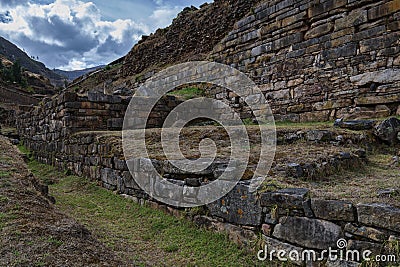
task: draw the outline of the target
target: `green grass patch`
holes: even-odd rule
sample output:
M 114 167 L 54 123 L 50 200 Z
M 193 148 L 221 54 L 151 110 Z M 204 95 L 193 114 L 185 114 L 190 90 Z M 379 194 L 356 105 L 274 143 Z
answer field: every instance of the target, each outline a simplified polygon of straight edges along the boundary
M 64 244 L 63 243 L 63 242 L 53 237 L 49 237 L 47 241 L 51 244 L 53 244 L 58 247 Z
M 256 253 L 248 253 L 239 248 L 224 235 L 201 229 L 184 219 L 180 219 L 149 207 L 141 206 L 114 193 L 102 188 L 82 177 L 68 176 L 57 171 L 52 167 L 31 161 L 28 166 L 36 176 L 44 181 L 50 177 L 58 177 L 58 182 L 50 186 L 50 194 L 56 197 L 58 207 L 64 212 L 76 219 L 83 224 L 101 241 L 126 260 L 141 265 L 136 261 L 149 263 L 157 266 L 165 264 L 169 266 L 256 266 L 261 263 L 257 261 Z
M 5 178 L 10 177 L 11 173 L 8 171 L 1 171 L 0 169 L 0 179 L 3 178 Z
M 333 127 L 334 123 L 333 121 L 321 122 L 298 122 L 280 121 L 276 121 L 275 124 L 277 128 L 318 128 L 322 127 L 325 128 L 329 128 Z
M 188 87 L 186 88 L 185 88 L 168 93 L 168 95 L 174 96 L 178 98 L 183 98 L 181 99 L 187 100 L 196 98 L 205 97 L 206 95 L 205 91 L 200 89 L 196 87 Z

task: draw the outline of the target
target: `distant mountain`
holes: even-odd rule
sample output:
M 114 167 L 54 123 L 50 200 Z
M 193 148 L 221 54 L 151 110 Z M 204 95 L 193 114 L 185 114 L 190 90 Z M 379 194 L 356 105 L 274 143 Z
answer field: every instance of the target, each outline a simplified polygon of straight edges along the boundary
M 19 60 L 22 67 L 31 72 L 36 74 L 41 75 L 49 79 L 52 84 L 59 87 L 63 87 L 65 84 L 65 78 L 49 69 L 42 63 L 33 59 L 15 45 L 2 37 L 0 37 L 0 55 L 2 55 L 9 60 L 13 62 Z
M 55 73 L 63 77 L 64 77 L 70 82 L 84 75 L 105 67 L 105 65 L 101 65 L 101 66 L 94 67 L 81 70 L 69 71 L 65 71 L 57 69 L 53 70 Z

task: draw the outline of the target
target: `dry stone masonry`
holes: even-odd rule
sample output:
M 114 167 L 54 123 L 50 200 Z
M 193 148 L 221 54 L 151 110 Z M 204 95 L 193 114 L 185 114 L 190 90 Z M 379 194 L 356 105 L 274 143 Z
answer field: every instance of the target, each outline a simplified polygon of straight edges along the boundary
M 273 110 L 275 119 L 301 121 L 328 120 L 336 118 L 384 117 L 396 113 L 400 103 L 400 1 L 344 0 L 276 0 L 266 1 L 252 9 L 250 13 L 235 24 L 234 29 L 215 47 L 209 59 L 230 65 L 246 73 L 258 84 Z M 347 249 L 371 249 L 377 254 L 396 254 L 400 238 L 400 208 L 374 203 L 352 203 L 345 201 L 313 198 L 306 188 L 266 189 L 250 194 L 250 181 L 240 181 L 232 191 L 222 198 L 201 208 L 205 212 L 191 216 L 195 223 L 217 231 L 227 231 L 237 243 L 249 245 L 260 235 L 269 248 L 302 251 L 309 249 L 321 250 L 336 246 L 338 239 L 347 239 Z M 36 159 L 81 176 L 86 176 L 107 188 L 141 203 L 146 203 L 178 215 L 182 210 L 156 202 L 138 186 L 130 173 L 122 151 L 121 130 L 124 116 L 131 98 L 92 91 L 85 95 L 67 92 L 45 100 L 27 112 L 20 112 L 17 118 L 18 131 L 26 146 L 33 151 Z M 275 170 L 295 179 L 314 178 L 321 169 L 336 170 L 348 165 L 365 164 L 365 151 L 361 150 L 352 153 L 344 151 L 312 163 L 285 162 L 285 166 L 275 166 Z M 169 167 L 167 161 L 139 158 L 137 162 L 149 162 L 158 167 L 168 181 L 187 187 L 196 187 L 208 180 L 216 179 L 223 162 L 215 163 L 204 177 L 190 177 Z M 278 132 L 277 144 L 293 144 L 299 141 L 311 146 L 322 142 L 340 144 L 347 138 L 329 131 L 310 130 Z M 243 99 L 229 90 L 207 86 L 210 95 L 246 113 L 252 112 L 243 105 L 243 100 L 258 102 L 260 95 L 244 95 Z M 182 102 L 171 96 L 165 96 L 152 110 L 147 128 L 159 128 L 171 110 Z M 400 127 L 397 120 L 387 120 L 382 127 L 391 128 L 393 132 L 375 130 L 383 141 L 390 143 L 397 142 Z M 374 122 L 363 123 L 338 121 L 337 126 L 345 128 L 372 129 Z M 131 68 L 124 66 L 124 75 L 134 75 L 148 67 L 148 63 L 138 62 Z M 126 61 L 131 61 L 144 52 L 146 45 L 144 40 L 142 45 L 132 51 Z M 241 14 L 250 7 L 241 0 L 237 8 Z M 363 134 L 349 141 L 353 143 L 366 142 Z M 190 69 L 183 73 L 188 83 L 192 82 Z M 359 266 L 354 262 L 347 262 L 336 266 Z M 215 1 L 222 7 L 232 1 Z M 250 118 L 257 114 L 241 114 L 242 118 Z M 178 79 L 171 74 L 172 85 Z M 168 63 L 171 59 L 165 54 L 163 58 Z M 298 266 L 306 263 L 302 261 L 294 261 Z M 199 14 L 195 9 L 185 12 Z M 155 36 L 148 38 L 159 43 Z M 148 55 L 153 64 L 154 56 Z M 194 56 L 185 52 L 187 58 Z
M 335 118 L 360 118 L 383 117 L 395 114 L 399 105 L 400 75 L 400 1 L 342 0 L 286 0 L 282 1 L 267 1 L 252 10 L 251 14 L 237 22 L 234 29 L 215 47 L 210 59 L 228 64 L 250 75 L 260 86 L 269 100 L 277 119 L 296 121 L 312 121 L 331 120 Z
M 344 238 L 348 241 L 347 249 L 370 250 L 377 254 L 397 254 L 395 247 L 400 237 L 400 209 L 384 204 L 353 203 L 345 201 L 312 198 L 308 189 L 304 188 L 269 189 L 250 194 L 250 181 L 240 181 L 230 193 L 220 199 L 201 208 L 205 213 L 191 215 L 194 222 L 213 230 L 227 232 L 234 241 L 240 244 L 249 246 L 256 241 L 259 232 L 270 250 L 284 249 L 289 251 L 295 249 L 301 252 L 308 249 L 322 250 L 330 247 L 336 248 L 337 239 Z M 31 149 L 38 160 L 55 166 L 61 170 L 68 170 L 76 175 L 88 177 L 106 188 L 140 203 L 146 203 L 154 207 L 168 211 L 178 215 L 183 210 L 157 202 L 146 194 L 137 184 L 129 171 L 123 155 L 121 136 L 120 132 L 81 132 L 53 141 L 51 132 L 41 134 L 37 132 L 31 137 L 25 135 L 23 139 L 26 146 Z M 151 159 L 136 159 L 137 164 L 153 164 L 164 176 L 167 182 L 171 182 L 189 189 L 200 185 L 209 180 L 217 179 L 219 170 L 227 163 L 217 161 L 203 173 L 196 176 L 178 170 L 166 161 Z M 325 131 L 320 134 L 313 132 L 299 137 L 298 141 L 307 142 L 330 142 L 332 138 L 322 138 L 323 135 L 334 135 Z M 290 137 L 297 133 L 282 132 L 277 134 L 280 142 L 294 142 Z M 354 162 L 359 157 L 350 157 L 350 153 L 341 159 L 339 155 L 334 164 Z M 301 265 L 305 262 L 299 261 L 295 264 Z M 299 168 L 305 171 L 305 166 Z

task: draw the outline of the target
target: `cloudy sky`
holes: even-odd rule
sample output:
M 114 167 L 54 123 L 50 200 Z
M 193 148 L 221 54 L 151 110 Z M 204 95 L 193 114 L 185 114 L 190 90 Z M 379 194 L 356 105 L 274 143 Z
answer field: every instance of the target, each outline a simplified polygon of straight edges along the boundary
M 28 55 L 37 57 L 50 68 L 57 68 L 67 70 L 82 69 L 108 63 L 126 54 L 143 34 L 147 35 L 159 28 L 168 26 L 172 20 L 184 7 L 192 5 L 198 6 L 206 2 L 213 2 L 209 0 L 101 0 L 0 0 L 0 35 L 9 40 L 26 51 Z

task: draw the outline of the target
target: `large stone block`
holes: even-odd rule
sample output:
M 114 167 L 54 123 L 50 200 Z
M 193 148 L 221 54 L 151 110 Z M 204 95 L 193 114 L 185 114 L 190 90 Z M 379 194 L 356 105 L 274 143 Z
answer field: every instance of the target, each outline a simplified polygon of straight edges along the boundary
M 101 170 L 101 181 L 103 181 L 103 182 L 113 186 L 117 186 L 117 182 L 118 176 L 115 170 L 114 170 L 110 168 L 105 168 Z
M 382 17 L 391 14 L 400 10 L 400 0 L 394 0 L 390 1 L 385 3 L 385 2 L 375 7 L 370 9 L 368 12 L 368 19 L 370 20 L 374 20 Z
M 314 213 L 317 218 L 334 221 L 347 221 L 351 222 L 355 221 L 356 215 L 356 211 L 352 203 L 343 201 L 330 200 L 316 199 L 311 199 L 311 206 Z
M 304 37 L 306 40 L 318 37 L 326 34 L 332 31 L 334 25 L 330 22 L 323 24 L 311 29 L 306 33 Z
M 347 223 L 344 228 L 347 233 L 361 237 L 367 238 L 374 241 L 379 242 L 383 242 L 387 240 L 388 240 L 388 235 L 387 235 L 381 231 L 374 228 L 363 226 L 358 227 L 350 223 Z
M 300 122 L 320 121 L 328 121 L 330 118 L 331 111 L 327 110 L 323 111 L 319 111 L 307 112 L 300 114 Z
M 358 204 L 357 207 L 358 217 L 358 221 L 363 224 L 370 226 L 373 226 L 390 230 L 400 232 L 400 209 L 389 205 L 383 204 Z
M 389 83 L 397 81 L 400 81 L 400 69 L 386 69 L 384 70 L 372 72 L 367 72 L 354 76 L 350 77 L 350 81 L 354 84 L 360 86 L 362 86 L 373 82 L 376 83 Z
M 400 131 L 400 121 L 396 118 L 389 118 L 376 126 L 375 129 L 375 135 L 377 135 L 381 140 L 390 144 L 394 144 L 398 142 L 398 135 Z
M 354 101 L 356 104 L 357 105 L 372 105 L 393 103 L 400 102 L 400 95 L 398 94 L 392 94 L 394 95 L 375 96 L 368 96 L 356 98 Z
M 368 14 L 367 10 L 360 9 L 356 9 L 356 10 L 351 11 L 348 15 L 341 19 L 336 20 L 335 23 L 335 31 L 341 30 L 341 29 L 353 27 L 361 24 L 367 22 L 368 18 Z
M 255 193 L 249 193 L 249 185 L 243 183 L 239 183 L 232 191 L 225 196 L 219 200 L 207 205 L 211 215 L 222 218 L 229 222 L 242 225 L 252 225 L 256 226 L 261 225 L 262 221 L 262 209 L 258 200 Z
M 260 199 L 261 205 L 267 207 L 277 206 L 284 209 L 303 209 L 303 203 L 306 199 L 309 192 L 309 190 L 304 188 L 289 188 L 271 192 L 266 192 L 261 194 Z
M 308 13 L 309 17 L 312 18 L 322 14 L 344 6 L 347 4 L 347 0 L 328 0 L 324 2 L 319 4 L 314 5 L 309 8 Z
M 331 131 L 323 130 L 311 130 L 306 132 L 306 140 L 312 142 L 328 142 L 332 140 L 333 140 L 333 134 Z
M 330 247 L 335 247 L 337 242 L 342 236 L 342 231 L 340 226 L 328 221 L 299 217 L 288 217 L 286 218 L 281 218 L 279 224 L 275 228 L 273 234 L 274 237 L 308 248 L 321 249 L 327 249 Z

